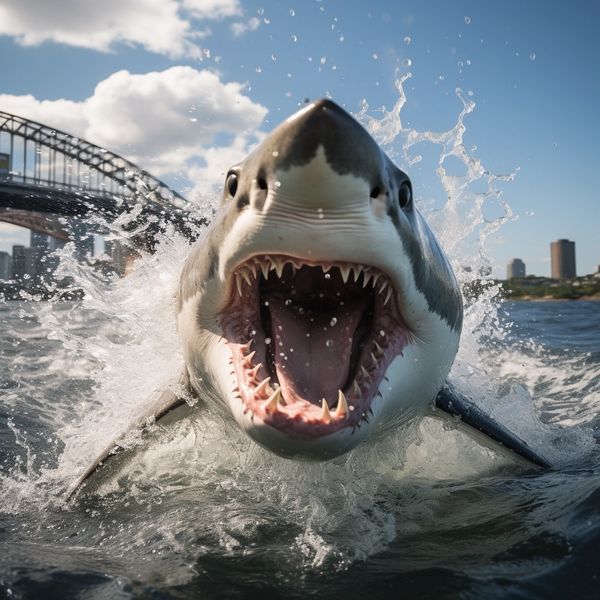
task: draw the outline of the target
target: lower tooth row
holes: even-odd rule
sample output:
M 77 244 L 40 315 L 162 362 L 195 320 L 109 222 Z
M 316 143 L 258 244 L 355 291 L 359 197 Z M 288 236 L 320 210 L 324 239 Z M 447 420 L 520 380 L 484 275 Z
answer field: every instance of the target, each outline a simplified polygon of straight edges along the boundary
M 273 414 L 279 411 L 283 406 L 283 398 L 281 388 L 278 387 L 266 400 L 264 406 L 265 412 Z M 347 417 L 349 413 L 349 407 L 345 395 L 340 389 L 338 392 L 338 404 L 333 412 L 333 416 L 338 419 Z M 322 404 L 321 420 L 327 423 L 331 422 L 332 415 L 327 402 L 324 398 Z M 267 378 L 261 382 L 255 391 L 263 391 L 266 387 L 270 378 Z

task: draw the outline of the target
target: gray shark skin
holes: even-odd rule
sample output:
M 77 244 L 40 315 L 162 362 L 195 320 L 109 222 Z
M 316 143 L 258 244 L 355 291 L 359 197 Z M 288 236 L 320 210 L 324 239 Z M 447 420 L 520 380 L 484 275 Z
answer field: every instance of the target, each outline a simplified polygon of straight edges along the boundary
M 232 167 L 227 175 L 218 211 L 205 236 L 193 246 L 182 270 L 176 303 L 178 329 L 185 361 L 184 378 L 197 396 L 221 399 L 242 429 L 257 443 L 284 457 L 306 460 L 326 460 L 349 451 L 367 438 L 410 425 L 430 412 L 436 400 L 444 414 L 467 417 L 467 425 L 481 432 L 505 432 L 491 437 L 538 465 L 549 466 L 524 443 L 496 424 L 453 388 L 443 387 L 458 349 L 463 315 L 460 290 L 447 258 L 415 205 L 409 177 L 392 162 L 363 127 L 331 100 L 320 100 L 306 106 L 277 127 L 246 159 Z M 173 394 L 150 406 L 144 417 L 161 415 L 180 402 Z M 92 472 L 105 453 L 76 481 L 73 490 Z

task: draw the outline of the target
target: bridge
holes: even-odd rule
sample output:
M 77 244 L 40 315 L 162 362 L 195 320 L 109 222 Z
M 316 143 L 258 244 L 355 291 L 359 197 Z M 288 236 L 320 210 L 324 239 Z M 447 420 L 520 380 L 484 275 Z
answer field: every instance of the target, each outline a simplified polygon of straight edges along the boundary
M 178 231 L 191 238 L 196 237 L 198 228 L 206 222 L 191 213 L 189 203 L 180 195 L 165 184 L 123 157 L 70 134 L 12 114 L 0 111 L 0 221 L 11 223 L 63 240 L 71 239 L 73 235 L 72 223 L 86 220 L 88 228 L 93 226 L 89 217 L 96 214 L 102 217 L 95 223 L 109 222 L 130 211 L 134 216 L 127 226 L 132 230 L 140 230 L 134 239 L 140 247 L 152 248 L 156 233 L 170 224 Z

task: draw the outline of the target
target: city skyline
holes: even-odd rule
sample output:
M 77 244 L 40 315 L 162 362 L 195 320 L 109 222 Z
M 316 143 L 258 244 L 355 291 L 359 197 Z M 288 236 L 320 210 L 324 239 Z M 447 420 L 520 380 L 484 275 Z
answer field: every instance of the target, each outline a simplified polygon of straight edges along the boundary
M 597 265 L 596 270 L 588 273 L 578 273 L 576 265 L 576 242 L 563 238 L 550 243 L 551 278 L 559 280 L 569 279 L 573 279 L 579 276 L 585 276 L 600 273 L 600 265 Z M 507 279 L 522 277 L 526 277 L 526 263 L 520 258 L 513 258 L 507 264 Z M 540 276 L 537 274 L 529 273 L 530 276 Z
M 402 110 L 402 126 L 416 131 L 443 132 L 454 126 L 462 106 L 457 89 L 476 106 L 465 117 L 465 148 L 484 169 L 500 176 L 494 185 L 501 193 L 500 200 L 484 204 L 483 219 L 505 221 L 485 239 L 485 253 L 491 260 L 494 277 L 503 277 L 508 260 L 514 256 L 525 257 L 529 271 L 550 276 L 549 239 L 568 238 L 577 241 L 579 273 L 593 273 L 600 259 L 600 245 L 595 231 L 598 212 L 595 176 L 600 167 L 594 141 L 599 133 L 600 75 L 595 65 L 600 57 L 600 7 L 575 0 L 565 22 L 563 6 L 555 2 L 505 3 L 501 6 L 470 1 L 436 2 L 434 10 L 414 0 L 398 5 L 375 0 L 368 7 L 326 0 L 301 4 L 229 0 L 147 1 L 145 13 L 136 19 L 128 9 L 133 0 L 111 1 L 101 9 L 71 0 L 60 0 L 52 14 L 35 9 L 35 2 L 5 4 L 0 9 L 0 108 L 78 135 L 129 158 L 184 193 L 206 192 L 222 183 L 223 170 L 249 151 L 253 143 L 309 98 L 329 96 L 357 115 L 365 98 L 373 115 L 384 105 L 390 111 L 398 100 L 397 77 L 411 74 L 404 84 L 406 103 Z M 437 175 L 436 158 L 426 151 L 408 164 L 399 147 L 394 158 L 411 175 L 418 203 L 435 211 L 448 196 Z M 27 239 L 28 233 L 0 223 L 0 250 Z

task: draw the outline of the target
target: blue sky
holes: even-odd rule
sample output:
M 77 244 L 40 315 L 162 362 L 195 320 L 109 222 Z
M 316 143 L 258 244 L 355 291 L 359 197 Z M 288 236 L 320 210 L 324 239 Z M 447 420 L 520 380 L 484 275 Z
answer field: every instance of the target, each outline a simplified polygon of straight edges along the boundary
M 600 4 L 593 1 L 555 2 L 551 0 L 355 2 L 336 0 L 273 1 L 221 0 L 110 0 L 100 3 L 71 0 L 0 0 L 0 110 L 19 113 L 80 135 L 129 157 L 189 193 L 205 192 L 221 178 L 222 165 L 244 153 L 258 138 L 308 99 L 329 95 L 355 113 L 365 98 L 371 108 L 392 107 L 399 96 L 394 84 L 398 71 L 413 74 L 404 86 L 408 101 L 402 112 L 403 125 L 423 131 L 442 131 L 453 127 L 462 106 L 454 91 L 460 86 L 476 103 L 475 111 L 466 117 L 465 144 L 489 171 L 500 174 L 516 172 L 515 180 L 502 186 L 503 196 L 518 217 L 486 241 L 496 276 L 504 276 L 506 262 L 514 256 L 524 259 L 529 273 L 549 275 L 549 242 L 562 237 L 576 240 L 578 274 L 594 272 L 600 261 L 598 175 L 600 171 Z M 422 197 L 443 203 L 444 192 L 425 153 L 423 162 L 407 169 Z M 19 239 L 19 232 L 4 225 L 0 230 L 0 250 Z

